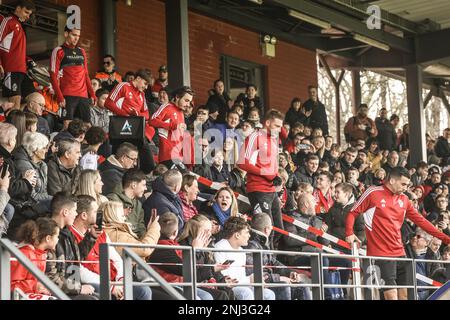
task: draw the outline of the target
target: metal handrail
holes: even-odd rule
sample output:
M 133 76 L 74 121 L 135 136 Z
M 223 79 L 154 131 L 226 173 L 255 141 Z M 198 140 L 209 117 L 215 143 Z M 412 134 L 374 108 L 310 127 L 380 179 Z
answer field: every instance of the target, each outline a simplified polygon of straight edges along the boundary
M 10 261 L 12 254 L 23 267 L 24 267 L 40 282 L 57 298 L 61 300 L 71 300 L 68 296 L 33 263 L 29 259 L 8 239 L 0 239 L 0 300 L 11 300 Z

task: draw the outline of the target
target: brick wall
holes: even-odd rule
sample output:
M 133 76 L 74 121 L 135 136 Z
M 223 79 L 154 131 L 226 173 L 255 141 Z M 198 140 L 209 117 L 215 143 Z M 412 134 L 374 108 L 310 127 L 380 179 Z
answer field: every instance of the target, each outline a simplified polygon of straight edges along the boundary
M 293 96 L 307 97 L 307 86 L 317 82 L 316 60 L 314 52 L 279 41 L 276 47 L 276 58 L 271 59 L 262 56 L 258 33 L 253 32 L 191 12 L 189 13 L 190 54 L 191 70 L 191 82 L 193 89 L 197 92 L 196 104 L 205 103 L 207 98 L 207 90 L 212 87 L 212 82 L 220 76 L 220 58 L 222 54 L 257 63 L 266 66 L 266 76 L 267 106 L 276 107 L 286 111 Z M 124 1 L 117 1 L 117 16 L 116 55 L 119 71 L 123 74 L 127 71 L 144 67 L 152 70 L 156 76 L 159 65 L 166 63 L 166 45 L 165 12 L 164 2 L 156 0 L 133 0 L 131 7 L 127 6 Z M 88 50 L 90 73 L 94 72 L 101 67 L 101 26 L 100 1 L 82 0 L 53 0 L 61 5 L 76 4 L 80 6 L 82 11 L 82 37 L 81 44 Z

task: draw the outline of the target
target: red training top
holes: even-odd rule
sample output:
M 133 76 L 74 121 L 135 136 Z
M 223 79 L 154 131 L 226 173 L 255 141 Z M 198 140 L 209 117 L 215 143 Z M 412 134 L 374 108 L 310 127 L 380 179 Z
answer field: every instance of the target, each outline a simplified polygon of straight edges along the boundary
M 1 65 L 3 66 L 5 73 L 14 72 L 27 73 L 26 58 L 26 36 L 22 24 L 16 15 L 12 15 L 8 17 L 0 16 L 0 53 Z

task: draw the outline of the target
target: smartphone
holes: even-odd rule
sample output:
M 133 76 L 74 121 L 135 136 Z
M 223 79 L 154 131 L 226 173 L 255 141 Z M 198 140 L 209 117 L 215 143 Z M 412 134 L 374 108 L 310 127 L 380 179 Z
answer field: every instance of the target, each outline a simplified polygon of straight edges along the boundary
M 224 265 L 232 265 L 230 264 L 234 263 L 235 260 L 226 260 L 226 261 L 221 264 Z
M 95 229 L 99 230 L 102 230 L 103 222 L 103 212 L 99 210 L 98 212 L 97 210 L 96 224 L 97 228 Z
M 8 163 L 5 162 L 2 166 L 1 171 L 1 178 L 3 179 L 6 175 L 6 174 L 8 171 L 9 166 Z
M 298 147 L 300 150 L 306 150 L 310 149 L 310 145 L 306 144 L 299 144 Z

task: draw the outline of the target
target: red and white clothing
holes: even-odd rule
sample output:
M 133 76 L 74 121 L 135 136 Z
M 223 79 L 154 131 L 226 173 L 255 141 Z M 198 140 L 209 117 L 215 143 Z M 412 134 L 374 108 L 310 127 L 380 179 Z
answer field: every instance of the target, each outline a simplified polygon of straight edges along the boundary
M 168 82 L 167 80 L 163 82 L 162 82 L 158 79 L 157 79 L 154 84 L 151 88 L 151 92 L 153 97 L 158 98 L 159 93 L 161 89 L 165 88 L 168 86 Z
M 95 94 L 90 81 L 85 50 L 79 47 L 75 47 L 64 43 L 63 45 L 54 49 L 50 59 L 50 73 L 52 86 L 56 94 L 58 103 L 64 101 L 64 96 L 69 96 L 86 98 L 90 97 L 96 99 Z
M 367 243 L 367 255 L 374 256 L 397 257 L 405 256 L 401 235 L 401 227 L 406 217 L 426 232 L 435 237 L 439 238 L 446 244 L 450 244 L 450 237 L 440 232 L 420 214 L 414 208 L 405 194 L 398 195 L 393 194 L 385 185 L 369 187 L 366 191 L 355 204 L 347 216 L 346 227 L 346 236 L 353 234 L 353 226 L 357 215 L 364 214 L 365 228 Z
M 159 161 L 161 162 L 171 160 L 176 160 L 183 161 L 183 147 L 184 131 L 179 129 L 178 128 L 179 124 L 185 123 L 183 111 L 172 103 L 168 103 L 161 106 L 153 115 L 149 122 L 150 125 L 158 129 L 159 141 L 160 144 L 159 149 Z
M 26 56 L 26 35 L 21 22 L 16 15 L 12 15 L 7 17 L 0 16 L 0 53 L 1 65 L 3 66 L 5 73 L 14 72 L 27 73 Z
M 103 231 L 96 241 L 93 247 L 87 256 L 85 260 L 81 265 L 80 274 L 82 283 L 96 284 L 100 284 L 100 264 L 98 263 L 100 260 L 100 244 L 111 242 L 107 234 Z M 123 277 L 123 262 L 121 256 L 117 252 L 113 246 L 109 246 L 110 266 L 110 281 L 120 281 Z M 77 244 L 81 242 L 84 239 L 85 235 L 73 226 L 68 227 L 76 239 Z M 92 261 L 94 263 L 88 263 Z
M 33 294 L 31 293 L 39 294 L 37 288 L 38 282 L 36 278 L 21 264 L 17 261 L 11 261 L 11 291 L 13 291 L 17 288 L 21 290 L 27 294 Z M 40 270 L 44 273 L 46 268 L 47 252 L 42 250 L 38 249 L 31 245 L 23 245 L 19 246 L 19 250 Z
M 150 140 L 154 137 L 155 131 L 148 123 L 150 116 L 144 93 L 139 91 L 131 82 L 121 82 L 111 92 L 105 102 L 105 107 L 116 115 L 123 116 L 143 116 L 146 122 L 145 131 L 146 137 Z
M 334 202 L 331 190 L 329 190 L 325 195 L 321 190 L 317 189 L 316 188 L 313 192 L 313 195 L 316 201 L 316 205 L 315 210 L 316 215 L 324 214 L 328 213 L 329 209 L 333 206 Z
M 278 137 L 273 137 L 267 130 L 260 130 L 252 133 L 250 136 L 246 138 L 243 146 L 241 149 L 239 162 L 238 164 L 239 168 L 247 172 L 247 193 L 258 191 L 257 192 L 271 193 L 276 191 L 272 181 L 278 174 Z

